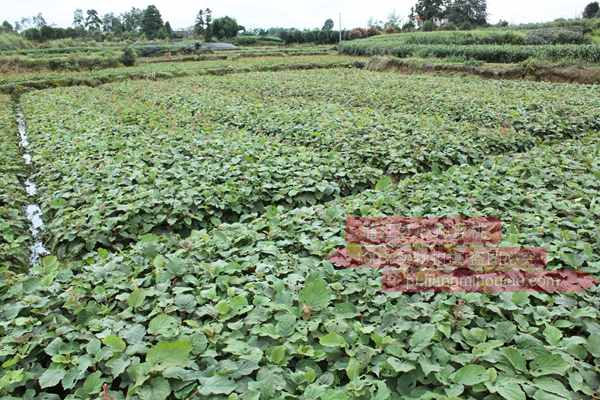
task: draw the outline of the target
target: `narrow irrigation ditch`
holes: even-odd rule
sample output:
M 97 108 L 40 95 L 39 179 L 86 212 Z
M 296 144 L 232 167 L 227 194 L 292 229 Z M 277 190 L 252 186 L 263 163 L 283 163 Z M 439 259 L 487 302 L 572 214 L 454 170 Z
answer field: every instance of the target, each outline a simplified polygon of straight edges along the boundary
M 32 238 L 30 261 L 32 265 L 36 264 L 42 257 L 49 254 L 42 241 L 41 236 L 44 225 L 41 207 L 36 203 L 37 193 L 37 187 L 34 180 L 34 171 L 30 147 L 31 147 L 27 133 L 27 124 L 19 102 L 19 98 L 14 98 L 14 108 L 19 139 L 19 146 L 22 153 L 22 156 L 28 172 L 28 177 L 24 183 L 24 188 L 29 198 L 30 202 L 25 208 L 25 214 L 29 224 L 30 231 Z

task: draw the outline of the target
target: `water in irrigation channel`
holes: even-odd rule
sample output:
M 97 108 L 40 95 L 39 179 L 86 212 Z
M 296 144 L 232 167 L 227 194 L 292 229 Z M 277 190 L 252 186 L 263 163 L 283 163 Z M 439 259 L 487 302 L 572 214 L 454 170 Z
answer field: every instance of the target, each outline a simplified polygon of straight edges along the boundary
M 48 254 L 48 253 L 41 240 L 41 231 L 44 226 L 42 218 L 42 212 L 40 206 L 34 202 L 25 207 L 25 213 L 30 225 L 30 231 L 33 238 L 33 244 L 31 247 L 31 256 L 30 260 L 32 265 L 37 263 L 40 258 Z M 27 134 L 27 129 L 24 117 L 19 105 L 17 103 L 16 108 L 16 115 L 19 138 L 19 143 L 23 153 L 23 158 L 26 165 L 30 167 L 32 163 L 32 158 L 29 149 L 30 146 Z M 25 190 L 32 202 L 37 194 L 37 187 L 34 181 L 31 173 L 29 178 L 25 181 Z

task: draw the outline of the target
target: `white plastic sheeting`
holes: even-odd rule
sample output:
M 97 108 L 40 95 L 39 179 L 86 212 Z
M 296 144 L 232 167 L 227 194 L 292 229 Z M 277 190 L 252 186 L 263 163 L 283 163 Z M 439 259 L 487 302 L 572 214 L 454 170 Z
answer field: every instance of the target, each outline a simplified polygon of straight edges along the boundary
M 25 207 L 25 213 L 30 225 L 30 229 L 33 239 L 33 244 L 31 247 L 31 265 L 35 264 L 44 256 L 48 254 L 47 248 L 45 248 L 41 239 L 41 232 L 44 226 L 41 209 L 39 205 L 32 203 Z M 31 154 L 29 153 L 30 145 L 27 134 L 27 129 L 25 119 L 19 106 L 17 104 L 16 115 L 20 146 L 23 153 L 23 158 L 26 165 L 31 166 L 32 162 Z M 31 175 L 25 183 L 25 190 L 30 199 L 34 199 L 37 194 L 37 187 Z

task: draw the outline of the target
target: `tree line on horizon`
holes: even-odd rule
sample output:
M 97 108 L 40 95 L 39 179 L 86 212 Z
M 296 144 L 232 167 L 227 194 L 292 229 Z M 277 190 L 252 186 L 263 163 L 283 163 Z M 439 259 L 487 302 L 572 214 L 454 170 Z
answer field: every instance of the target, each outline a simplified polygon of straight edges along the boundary
M 63 28 L 48 24 L 41 13 L 29 18 L 23 18 L 13 24 L 5 20 L 0 26 L 0 32 L 10 32 L 18 34 L 29 40 L 40 42 L 58 39 L 92 39 L 96 41 L 145 38 L 152 40 L 157 39 L 175 39 L 189 36 L 210 41 L 216 39 L 231 39 L 242 33 L 248 35 L 277 37 L 285 43 L 308 43 L 333 44 L 339 40 L 340 32 L 334 30 L 335 22 L 328 18 L 320 29 L 269 28 L 248 30 L 234 19 L 228 16 L 213 18 L 213 12 L 208 8 L 202 9 L 197 13 L 193 26 L 181 31 L 174 31 L 169 21 L 164 21 L 158 8 L 154 5 L 150 5 L 143 9 L 133 7 L 128 11 L 118 15 L 112 12 L 101 15 L 94 9 L 85 10 L 80 9 L 74 10 L 72 27 Z M 429 31 L 438 29 L 451 30 L 466 30 L 488 25 L 487 0 L 417 0 L 407 19 L 400 18 L 395 12 L 390 14 L 386 21 L 370 20 L 367 27 L 341 31 L 342 39 L 347 40 L 368 37 L 382 33 L 391 33 L 416 30 Z M 582 14 L 583 18 L 600 18 L 600 4 L 595 1 L 586 6 Z M 501 21 L 499 25 L 506 26 L 509 22 Z
M 94 9 L 85 10 L 80 9 L 74 10 L 72 26 L 64 28 L 48 24 L 41 13 L 29 18 L 23 18 L 11 25 L 7 20 L 0 27 L 0 32 L 12 32 L 17 33 L 27 39 L 39 42 L 58 39 L 70 39 L 88 38 L 100 41 L 114 38 L 121 39 L 135 39 L 143 36 L 148 39 L 174 39 L 182 35 L 174 31 L 169 21 L 164 21 L 158 8 L 154 5 L 150 5 L 144 9 L 133 7 L 128 11 L 118 15 L 112 12 L 101 15 Z M 236 35 L 245 28 L 238 25 L 236 20 L 227 16 L 213 19 L 211 10 L 207 8 L 200 11 L 191 33 L 205 37 L 206 41 L 215 37 L 220 39 Z

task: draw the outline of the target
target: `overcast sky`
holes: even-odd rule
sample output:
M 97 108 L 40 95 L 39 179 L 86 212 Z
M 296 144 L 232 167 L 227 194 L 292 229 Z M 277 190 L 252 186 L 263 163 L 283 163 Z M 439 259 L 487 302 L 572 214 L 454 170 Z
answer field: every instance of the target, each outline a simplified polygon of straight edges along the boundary
M 71 24 L 73 12 L 76 8 L 88 9 L 93 8 L 103 14 L 111 11 L 118 14 L 132 7 L 143 8 L 150 4 L 155 4 L 161 12 L 165 21 L 169 21 L 174 28 L 182 28 L 192 25 L 199 8 L 211 8 L 216 16 L 228 15 L 236 18 L 240 24 L 248 28 L 277 26 L 305 28 L 321 27 L 325 19 L 332 18 L 337 22 L 339 13 L 342 12 L 342 24 L 344 28 L 349 28 L 366 25 L 369 18 L 384 19 L 395 10 L 398 15 L 405 17 L 416 0 L 329 0 L 325 1 L 311 0 L 292 1 L 286 0 L 202 0 L 198 1 L 184 0 L 0 0 L 0 20 L 8 20 L 12 22 L 22 17 L 34 15 L 41 12 L 48 23 L 66 26 Z M 553 20 L 557 18 L 572 18 L 580 15 L 585 7 L 591 0 L 487 0 L 491 23 L 503 19 L 512 23 L 535 22 Z

